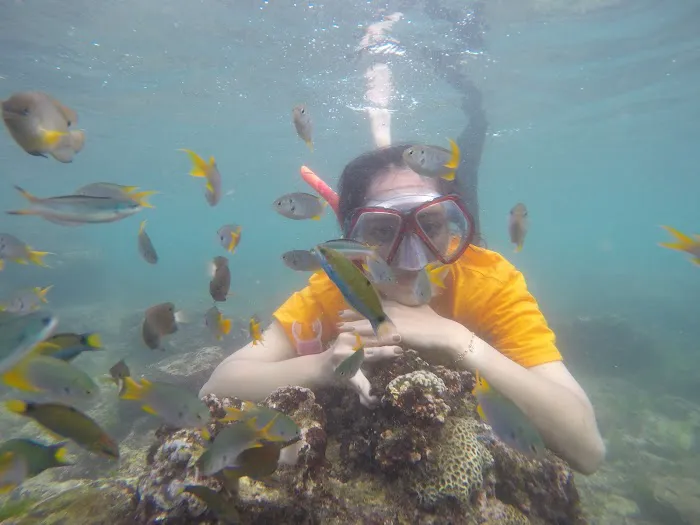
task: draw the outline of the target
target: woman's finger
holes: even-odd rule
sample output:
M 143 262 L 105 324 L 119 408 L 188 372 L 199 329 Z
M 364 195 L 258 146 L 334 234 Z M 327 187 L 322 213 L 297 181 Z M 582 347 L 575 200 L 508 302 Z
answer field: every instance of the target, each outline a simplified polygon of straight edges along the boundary
M 365 361 L 370 362 L 374 362 L 397 357 L 403 355 L 403 349 L 398 346 L 383 346 L 369 347 L 365 346 Z
M 354 321 L 363 319 L 365 318 L 353 310 L 344 310 L 340 312 L 339 316 L 342 321 Z
M 346 332 L 356 333 L 362 337 L 374 335 L 374 330 L 368 320 L 357 320 L 359 321 L 347 322 L 339 323 L 336 325 L 340 333 L 348 333 Z

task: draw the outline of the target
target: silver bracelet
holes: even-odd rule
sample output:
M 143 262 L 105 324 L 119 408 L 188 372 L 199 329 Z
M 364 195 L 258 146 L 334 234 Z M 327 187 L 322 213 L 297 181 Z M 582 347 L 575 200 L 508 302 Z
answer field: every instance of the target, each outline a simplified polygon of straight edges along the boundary
M 462 351 L 457 357 L 455 363 L 457 365 L 459 365 L 461 361 L 463 361 L 468 353 L 473 353 L 474 351 L 474 345 L 476 337 L 475 333 L 473 332 L 472 331 L 472 336 L 466 350 Z

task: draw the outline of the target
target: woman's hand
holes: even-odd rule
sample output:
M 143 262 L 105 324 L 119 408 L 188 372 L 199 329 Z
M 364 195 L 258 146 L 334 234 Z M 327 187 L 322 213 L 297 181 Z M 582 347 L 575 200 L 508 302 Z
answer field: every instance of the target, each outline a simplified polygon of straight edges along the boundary
M 394 325 L 401 338 L 400 345 L 404 348 L 415 350 L 426 360 L 433 363 L 453 366 L 459 354 L 460 350 L 469 340 L 472 336 L 471 332 L 462 325 L 439 315 L 427 305 L 413 307 L 407 306 L 391 301 L 382 302 L 384 311 Z M 341 322 L 337 325 L 341 334 L 346 333 L 351 335 L 358 334 L 366 345 L 379 344 L 369 321 L 352 310 L 345 310 L 340 314 Z
M 332 377 L 337 366 L 354 352 L 357 344 L 356 336 L 352 333 L 346 332 L 340 334 L 328 350 L 322 353 L 325 358 L 326 375 Z M 365 345 L 365 362 L 373 362 L 385 359 L 393 358 L 403 354 L 403 350 L 401 347 L 392 345 L 388 346 L 383 346 L 376 342 L 369 341 Z M 370 395 L 370 383 L 360 369 L 354 377 L 349 380 L 350 385 L 357 391 L 360 397 L 360 402 L 365 406 L 369 408 L 377 405 L 379 400 L 375 397 Z

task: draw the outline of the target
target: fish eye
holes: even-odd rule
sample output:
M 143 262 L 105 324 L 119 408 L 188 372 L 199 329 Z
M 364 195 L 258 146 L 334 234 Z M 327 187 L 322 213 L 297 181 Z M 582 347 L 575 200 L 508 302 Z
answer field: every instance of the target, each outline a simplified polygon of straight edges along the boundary
M 51 322 L 51 318 L 50 317 L 46 317 L 41 320 L 41 321 L 44 326 L 48 326 Z
M 29 108 L 23 108 L 21 111 L 22 115 L 27 116 L 30 112 Z

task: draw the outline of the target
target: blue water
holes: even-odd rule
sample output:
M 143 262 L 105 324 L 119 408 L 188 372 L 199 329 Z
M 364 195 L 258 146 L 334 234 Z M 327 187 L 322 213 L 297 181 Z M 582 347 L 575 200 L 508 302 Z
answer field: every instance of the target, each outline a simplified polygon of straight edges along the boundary
M 159 302 L 172 301 L 198 318 L 209 305 L 207 262 L 223 252 L 215 238 L 218 227 L 231 222 L 243 225 L 243 241 L 231 261 L 233 298 L 220 308 L 227 315 L 244 321 L 255 312 L 265 320 L 290 293 L 304 285 L 306 277 L 283 266 L 280 254 L 338 236 L 331 213 L 316 221 L 289 221 L 271 211 L 271 202 L 283 193 L 307 190 L 297 171 L 305 163 L 334 184 L 347 161 L 373 146 L 365 113 L 363 66 L 352 54 L 365 25 L 378 19 L 381 8 L 406 14 L 392 33 L 406 49 L 405 56 L 390 59 L 396 87 L 391 134 L 395 142 L 417 139 L 443 144 L 465 126 L 458 93 L 437 76 L 418 48 L 447 49 L 459 43 L 452 24 L 427 18 L 419 2 L 353 2 L 169 1 L 7 0 L 0 5 L 0 99 L 21 90 L 45 90 L 76 111 L 88 140 L 71 165 L 26 155 L 4 131 L 0 136 L 0 210 L 16 209 L 24 203 L 11 186 L 17 184 L 40 196 L 66 194 L 85 183 L 109 181 L 162 192 L 151 199 L 156 208 L 114 224 L 65 229 L 33 217 L 0 216 L 0 230 L 15 234 L 37 249 L 54 252 L 51 269 L 9 265 L 0 275 L 0 294 L 7 296 L 18 288 L 53 284 L 49 302 L 59 315 L 86 306 L 105 318 L 130 315 Z M 523 273 L 552 325 L 565 327 L 580 319 L 614 316 L 664 350 L 659 354 L 638 356 L 650 370 L 663 369 L 653 387 L 658 391 L 674 391 L 676 372 L 684 376 L 683 396 L 700 403 L 698 298 L 700 294 L 700 270 L 683 254 L 658 247 L 668 239 L 662 223 L 688 233 L 700 233 L 698 160 L 700 59 L 700 5 L 692 0 L 666 2 L 619 0 L 487 2 L 483 49 L 463 49 L 463 67 L 482 92 L 489 126 L 480 172 L 479 196 L 482 230 L 490 248 L 504 253 Z M 202 182 L 189 176 L 189 158 L 177 148 L 189 148 L 218 162 L 226 195 L 215 209 L 205 203 Z M 528 204 L 531 225 L 523 253 L 514 254 L 507 235 L 507 213 L 518 200 Z M 307 102 L 315 124 L 313 155 L 295 135 L 290 116 L 292 106 Z M 136 251 L 136 233 L 143 218 L 161 259 L 157 266 L 146 265 Z M 603 360 L 596 370 L 572 370 L 596 401 L 596 377 L 607 366 Z M 465 1 L 443 1 L 444 5 L 464 10 Z

